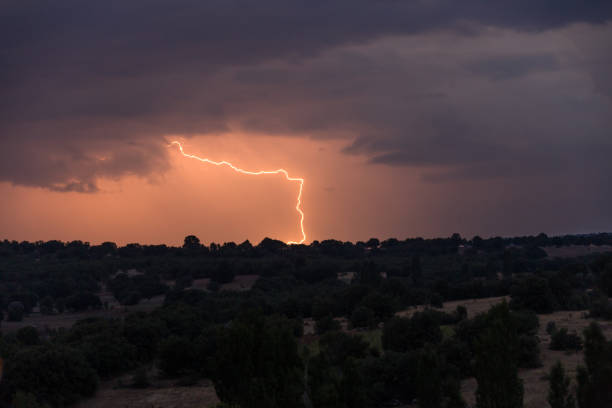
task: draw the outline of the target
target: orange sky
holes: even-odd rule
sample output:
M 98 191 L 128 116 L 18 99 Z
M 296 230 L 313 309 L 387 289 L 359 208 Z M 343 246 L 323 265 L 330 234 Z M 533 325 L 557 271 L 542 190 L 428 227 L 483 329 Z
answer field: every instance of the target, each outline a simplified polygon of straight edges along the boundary
M 102 241 L 179 244 L 186 234 L 195 234 L 205 242 L 242 241 L 246 239 L 256 242 L 267 236 L 285 240 L 300 240 L 298 213 L 294 210 L 298 184 L 287 181 L 281 176 L 249 176 L 238 174 L 225 167 L 216 167 L 182 157 L 176 150 L 171 150 L 171 170 L 154 180 L 130 177 L 115 181 L 100 180 L 101 191 L 93 194 L 54 192 L 39 188 L 17 187 L 0 183 L 0 193 L 3 197 L 1 211 L 7 216 L 0 217 L 0 230 L 4 238 L 20 240 L 79 239 L 97 243 Z M 412 184 L 407 171 L 401 176 L 385 167 L 363 165 L 363 158 L 339 153 L 344 144 L 337 141 L 316 141 L 297 138 L 227 136 L 185 139 L 185 151 L 215 160 L 227 160 L 247 170 L 286 168 L 292 176 L 305 178 L 303 197 L 307 242 L 317 239 L 366 239 L 371 236 L 408 235 L 412 224 L 418 224 L 421 212 L 410 199 Z M 394 190 L 399 181 L 402 195 Z M 419 230 L 426 225 L 414 225 Z
M 330 238 L 350 241 L 365 240 L 371 237 L 395 238 L 449 236 L 456 231 L 469 238 L 475 235 L 528 235 L 540 232 L 557 233 L 598 231 L 598 225 L 587 226 L 584 231 L 564 231 L 567 225 L 582 222 L 583 212 L 565 215 L 541 217 L 551 207 L 536 196 L 516 196 L 515 191 L 526 183 L 519 180 L 520 185 L 473 180 L 433 181 L 427 178 L 427 172 L 420 168 L 368 164 L 365 157 L 343 153 L 347 140 L 317 140 L 295 137 L 273 137 L 226 134 L 214 137 L 208 136 L 183 138 L 179 135 L 167 135 L 167 140 L 182 139 L 186 152 L 216 160 L 227 160 L 246 170 L 273 170 L 284 167 L 292 176 L 305 178 L 302 207 L 305 213 L 306 243 Z M 253 176 L 241 175 L 226 167 L 218 167 L 182 157 L 176 148 L 169 148 L 170 169 L 151 178 L 125 177 L 117 180 L 99 179 L 100 191 L 95 193 L 55 192 L 45 189 L 0 183 L 0 239 L 19 240 L 81 240 L 96 243 L 111 241 L 121 244 L 136 242 L 147 244 L 180 244 L 186 235 L 195 234 L 205 243 L 249 240 L 255 244 L 265 237 L 297 242 L 301 237 L 295 203 L 299 184 L 286 181 L 282 175 Z M 563 190 L 563 184 L 545 184 L 535 176 L 530 182 L 545 196 Z
M 278 176 L 249 176 L 184 158 L 165 144 L 175 138 L 184 139 L 186 152 L 255 171 L 285 168 L 291 175 L 304 178 L 303 204 L 307 241 L 327 239 L 356 240 L 415 237 L 515 235 L 585 233 L 612 230 L 612 137 L 612 53 L 612 6 L 574 2 L 547 14 L 538 2 L 505 1 L 503 15 L 487 1 L 468 7 L 448 7 L 447 2 L 322 2 L 315 8 L 304 2 L 264 2 L 255 7 L 237 7 L 231 2 L 174 2 L 72 2 L 68 14 L 62 2 L 46 2 L 43 9 L 31 7 L 28 2 L 9 2 L 10 23 L 0 28 L 0 50 L 10 50 L 10 63 L 0 68 L 0 240 L 76 240 L 180 244 L 186 234 L 196 234 L 203 242 L 258 241 L 267 236 L 288 241 L 300 241 L 299 217 L 295 209 L 298 185 Z

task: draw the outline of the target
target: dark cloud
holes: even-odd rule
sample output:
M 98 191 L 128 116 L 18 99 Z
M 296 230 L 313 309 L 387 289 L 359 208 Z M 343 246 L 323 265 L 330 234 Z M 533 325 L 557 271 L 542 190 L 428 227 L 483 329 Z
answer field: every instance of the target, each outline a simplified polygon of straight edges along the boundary
M 468 67 L 473 73 L 484 76 L 492 80 L 500 80 L 517 78 L 535 72 L 546 72 L 558 70 L 560 66 L 558 59 L 554 55 L 540 54 L 534 55 L 525 55 L 493 56 L 471 62 Z
M 61 191 L 95 192 L 100 177 L 118 178 L 128 175 L 149 177 L 168 168 L 164 134 L 203 134 L 226 131 L 233 126 L 246 131 L 335 138 L 340 134 L 356 139 L 346 152 L 367 155 L 373 163 L 427 167 L 445 166 L 444 174 L 472 174 L 470 168 L 490 169 L 493 158 L 504 163 L 526 162 L 535 171 L 533 163 L 548 157 L 529 154 L 530 148 L 512 145 L 532 139 L 537 152 L 551 141 L 540 135 L 564 134 L 570 126 L 594 119 L 585 139 L 587 145 L 603 131 L 610 131 L 591 110 L 568 117 L 567 98 L 551 107 L 560 92 L 538 97 L 542 113 L 562 116 L 548 124 L 531 111 L 518 114 L 479 113 L 492 103 L 491 93 L 514 92 L 510 89 L 488 89 L 475 78 L 529 80 L 530 73 L 560 71 L 565 64 L 553 53 L 541 50 L 488 52 L 482 55 L 452 55 L 453 44 L 439 45 L 441 54 L 420 54 L 441 31 L 458 42 L 487 37 L 491 27 L 537 34 L 576 23 L 601 24 L 612 18 L 612 4 L 608 1 L 531 0 L 347 1 L 133 1 L 3 1 L 0 14 L 0 181 Z M 367 46 L 391 36 L 419 38 L 409 44 L 371 50 Z M 513 100 L 493 103 L 503 112 L 511 112 Z

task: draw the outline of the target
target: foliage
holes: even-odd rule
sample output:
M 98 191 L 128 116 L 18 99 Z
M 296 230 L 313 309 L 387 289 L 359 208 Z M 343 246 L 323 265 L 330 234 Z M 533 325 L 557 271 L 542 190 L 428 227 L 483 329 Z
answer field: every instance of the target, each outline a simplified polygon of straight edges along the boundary
M 6 405 L 18 394 L 23 404 L 67 404 L 87 394 L 87 381 L 67 383 L 57 380 L 57 375 L 110 378 L 134 370 L 133 386 L 146 386 L 146 368 L 155 363 L 168 377 L 211 378 L 224 403 L 247 407 L 272 406 L 301 406 L 304 400 L 317 407 L 363 408 L 412 404 L 415 399 L 424 407 L 464 407 L 457 386 L 462 379 L 475 375 L 479 383 L 479 405 L 489 406 L 500 399 L 501 407 L 519 406 L 521 390 L 515 369 L 540 367 L 537 312 L 589 308 L 592 317 L 610 318 L 612 310 L 608 297 L 612 256 L 603 254 L 574 258 L 545 258 L 541 246 L 612 244 L 612 235 L 548 237 L 542 234 L 530 237 L 465 239 L 456 234 L 451 237 L 432 239 L 412 238 L 352 243 L 332 240 L 292 246 L 269 238 L 256 245 L 247 242 L 203 245 L 196 236 L 187 236 L 182 247 L 130 244 L 121 247 L 109 242 L 97 245 L 80 242 L 0 242 L 0 307 L 11 320 L 28 320 L 37 303 L 42 314 L 63 313 L 65 309 L 86 315 L 87 311 L 101 308 L 99 293 L 105 286 L 122 305 L 135 305 L 143 299 L 164 295 L 164 304 L 150 312 L 129 314 L 113 319 L 116 311 L 95 312 L 100 318 L 82 320 L 72 327 L 40 331 L 29 327 L 0 339 L 0 353 L 7 364 L 0 402 Z M 587 364 L 578 374 L 580 407 L 605 406 L 608 377 L 609 346 L 592 332 L 585 341 Z M 511 295 L 511 311 L 500 305 L 485 313 L 468 317 L 465 306 L 449 314 L 430 308 L 407 317 L 394 317 L 399 310 L 451 301 Z M 252 290 L 242 292 L 197 290 L 191 287 L 195 279 L 211 279 L 211 290 L 243 274 L 260 275 Z M 42 387 L 34 387 L 33 362 L 52 360 L 70 361 L 72 368 L 42 369 Z M 310 337 L 295 341 L 303 332 L 303 318 L 315 318 L 320 337 L 309 345 Z M 554 343 L 575 349 L 576 337 L 550 328 Z M 351 328 L 373 328 L 381 326 L 381 330 L 345 333 L 337 327 L 339 318 L 349 319 Z M 354 272 L 353 282 L 336 278 Z M 175 282 L 171 290 L 165 282 Z
M 25 310 L 23 303 L 18 301 L 14 301 L 9 304 L 7 309 L 8 315 L 8 320 L 11 321 L 22 321 L 24 316 Z
M 242 408 L 272 407 L 301 407 L 303 387 L 302 374 L 302 364 L 292 332 L 287 325 L 280 325 L 269 321 L 259 314 L 250 313 L 233 321 L 231 326 L 221 331 L 216 358 L 216 368 L 213 379 L 218 396 L 223 402 L 239 404 Z
M 478 388 L 476 394 L 478 408 L 521 408 L 523 404 L 523 382 L 518 378 L 517 361 L 519 342 L 517 330 L 510 313 L 509 306 L 505 302 L 493 307 L 488 313 L 490 324 L 478 338 L 475 365 L 475 376 L 478 383 Z
M 323 334 L 332 331 L 340 330 L 341 328 L 340 322 L 334 319 L 332 316 L 328 315 L 316 320 L 315 325 L 315 332 L 318 334 Z
M 11 395 L 18 391 L 34 394 L 38 401 L 47 402 L 53 406 L 64 406 L 76 401 L 81 397 L 92 396 L 97 387 L 97 378 L 95 372 L 78 350 L 59 346 L 37 346 L 21 350 L 7 362 L 3 379 L 3 391 Z
M 575 408 L 575 400 L 569 387 L 570 385 L 570 378 L 566 376 L 564 367 L 560 361 L 557 361 L 552 367 L 549 374 L 549 388 L 547 400 L 551 408 Z
M 440 329 L 440 323 L 435 314 L 426 311 L 424 312 L 417 312 L 410 318 L 395 317 L 386 322 L 383 331 L 382 342 L 384 350 L 389 350 L 402 352 L 423 347 L 426 343 L 436 344 L 442 341 L 442 333 Z
M 600 326 L 594 322 L 584 330 L 585 363 L 587 367 L 579 367 L 577 375 L 577 384 L 578 382 L 577 394 L 578 404 L 580 408 L 591 408 L 612 406 L 612 341 L 606 341 Z
M 573 332 L 568 332 L 568 328 L 562 328 L 552 333 L 551 340 L 549 347 L 552 350 L 577 351 L 581 350 L 583 346 L 581 337 L 577 333 Z

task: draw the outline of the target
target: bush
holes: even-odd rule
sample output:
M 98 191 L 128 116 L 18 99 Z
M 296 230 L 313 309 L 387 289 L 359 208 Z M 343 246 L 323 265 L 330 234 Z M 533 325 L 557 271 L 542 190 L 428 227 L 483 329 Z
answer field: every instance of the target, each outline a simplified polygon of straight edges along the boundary
M 356 308 L 351 315 L 350 322 L 352 327 L 357 328 L 371 327 L 375 326 L 376 322 L 374 312 L 370 309 L 366 307 L 361 306 Z
M 164 373 L 171 376 L 175 376 L 192 372 L 196 367 L 197 363 L 195 360 L 196 355 L 192 343 L 185 337 L 172 336 L 161 342 L 159 354 L 159 367 Z
M 22 328 L 17 331 L 16 336 L 17 340 L 22 344 L 27 346 L 31 346 L 36 345 L 40 343 L 39 333 L 38 333 L 37 329 L 31 326 L 27 326 Z
M 69 296 L 66 300 L 65 305 L 69 310 L 77 311 L 81 311 L 89 309 L 100 309 L 102 305 L 100 298 L 96 295 L 92 293 L 84 292 Z
M 17 391 L 13 398 L 12 403 L 12 407 L 17 408 L 48 408 L 48 404 L 39 404 L 35 395 L 30 393 L 25 393 L 21 391 Z
M 551 350 L 576 351 L 581 350 L 583 345 L 581 337 L 577 333 L 573 332 L 569 333 L 567 328 L 562 328 L 553 334 L 551 338 L 551 342 L 549 347 Z
M 589 317 L 608 319 L 612 319 L 612 305 L 609 301 L 608 297 L 604 294 L 600 292 L 595 292 L 591 300 L 591 304 L 589 310 Z
M 407 318 L 395 317 L 386 322 L 383 330 L 382 341 L 384 350 L 390 350 L 400 352 L 421 348 L 427 343 L 434 344 L 440 343 L 443 337 L 438 320 L 434 314 L 426 312 L 417 312 L 409 319 Z
M 532 275 L 512 286 L 511 291 L 511 301 L 510 305 L 512 309 L 522 309 L 531 310 L 537 313 L 550 313 L 557 309 L 558 305 L 547 279 Z
M 341 324 L 330 315 L 318 319 L 315 323 L 315 330 L 317 334 L 323 334 L 332 331 L 336 331 L 341 329 Z
M 54 304 L 53 300 L 50 296 L 46 296 L 39 302 L 40 313 L 45 315 L 49 315 L 53 314 L 54 310 Z
M 207 289 L 212 292 L 217 292 L 221 289 L 222 285 L 222 284 L 215 280 L 210 280 L 210 281 L 207 286 Z
M 22 302 L 16 301 L 14 301 L 9 304 L 7 309 L 8 315 L 8 321 L 14 321 L 18 322 L 23 320 L 24 315 L 25 311 L 25 308 Z
M 95 372 L 78 350 L 65 347 L 54 346 L 50 347 L 42 346 L 36 346 L 21 350 L 15 354 L 13 358 L 7 360 L 3 381 L 9 395 L 20 391 L 34 395 L 41 402 L 47 402 L 53 406 L 63 406 L 71 404 L 83 397 L 92 396 L 97 388 L 97 378 Z
M 147 372 L 145 367 L 141 367 L 135 372 L 132 378 L 131 386 L 134 388 L 141 388 L 139 389 L 147 388 L 151 385 L 148 377 Z
M 542 366 L 540 355 L 539 341 L 537 337 L 528 335 L 520 335 L 519 338 L 518 366 L 521 368 L 537 368 Z

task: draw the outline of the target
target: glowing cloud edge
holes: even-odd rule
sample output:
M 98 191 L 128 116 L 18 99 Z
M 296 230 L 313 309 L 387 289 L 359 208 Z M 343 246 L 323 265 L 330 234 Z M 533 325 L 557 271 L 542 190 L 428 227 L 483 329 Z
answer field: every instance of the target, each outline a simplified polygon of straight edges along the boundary
M 306 240 L 306 234 L 304 228 L 304 221 L 305 215 L 301 207 L 301 202 L 304 182 L 303 178 L 290 177 L 289 173 L 284 169 L 280 169 L 268 171 L 263 170 L 252 172 L 254 171 L 248 171 L 240 168 L 227 161 L 214 161 L 207 158 L 202 158 L 198 156 L 186 153 L 185 152 L 181 143 L 177 141 L 172 141 L 169 146 L 177 145 L 182 156 L 200 161 L 206 163 L 218 166 L 226 166 L 241 174 L 250 175 L 270 175 L 281 174 L 285 176 L 286 180 L 294 182 L 299 182 L 299 191 L 297 197 L 297 203 L 295 207 L 300 216 L 300 226 L 302 237 L 301 241 L 291 241 L 285 242 L 289 245 L 296 244 L 303 244 Z

